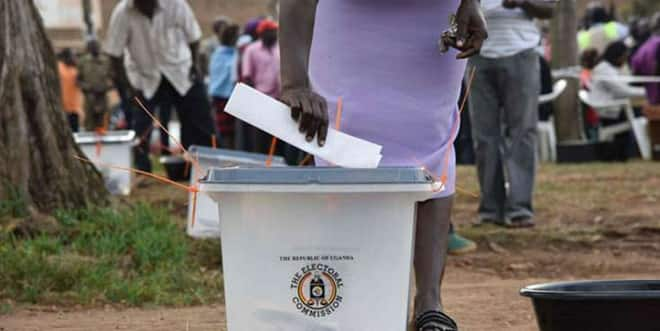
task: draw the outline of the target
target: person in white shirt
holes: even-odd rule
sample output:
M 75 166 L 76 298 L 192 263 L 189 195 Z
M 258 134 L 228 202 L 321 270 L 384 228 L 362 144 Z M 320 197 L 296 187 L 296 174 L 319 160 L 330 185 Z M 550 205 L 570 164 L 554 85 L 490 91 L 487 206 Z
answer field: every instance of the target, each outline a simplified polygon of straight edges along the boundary
M 592 71 L 592 80 L 590 85 L 591 97 L 593 101 L 599 104 L 606 103 L 616 100 L 645 96 L 645 88 L 634 86 L 615 78 L 622 75 L 622 68 L 626 65 L 629 51 L 622 40 L 611 44 L 606 48 L 599 62 Z M 600 116 L 612 119 L 619 117 L 620 111 L 618 108 L 610 112 L 604 111 L 600 113 Z
M 535 226 L 532 200 L 536 167 L 535 159 L 536 129 L 538 118 L 538 98 L 541 91 L 540 80 L 540 61 L 535 49 L 540 43 L 541 34 L 534 22 L 535 18 L 547 19 L 553 15 L 554 3 L 529 0 L 483 0 L 489 38 L 484 42 L 480 55 L 470 58 L 468 68 L 477 68 L 469 98 L 472 129 L 481 195 L 478 221 L 517 228 Z
M 622 75 L 622 69 L 627 62 L 629 52 L 623 41 L 619 41 L 611 44 L 606 48 L 599 62 L 593 69 L 590 87 L 590 99 L 597 104 L 606 104 L 610 101 L 645 96 L 645 89 L 641 87 L 632 86 L 627 83 L 615 78 Z M 626 131 L 615 136 L 610 146 L 609 151 L 612 158 L 619 161 L 624 161 L 631 157 L 636 156 L 637 150 L 634 138 L 630 131 Z M 605 127 L 628 121 L 622 107 L 613 107 L 611 108 L 598 108 L 599 126 Z
M 193 144 L 207 146 L 211 144 L 215 131 L 210 105 L 197 63 L 199 42 L 202 35 L 199 25 L 188 3 L 184 0 L 121 0 L 114 9 L 111 17 L 104 51 L 112 57 L 113 66 L 117 74 L 116 84 L 128 97 L 137 97 L 143 101 L 150 110 L 175 108 L 182 125 L 181 142 L 185 148 Z M 151 164 L 148 153 L 149 149 L 149 133 L 153 126 L 151 119 L 143 111 L 136 111 L 133 115 L 133 126 L 138 137 L 142 137 L 140 144 L 135 149 L 136 168 L 145 171 L 151 171 Z

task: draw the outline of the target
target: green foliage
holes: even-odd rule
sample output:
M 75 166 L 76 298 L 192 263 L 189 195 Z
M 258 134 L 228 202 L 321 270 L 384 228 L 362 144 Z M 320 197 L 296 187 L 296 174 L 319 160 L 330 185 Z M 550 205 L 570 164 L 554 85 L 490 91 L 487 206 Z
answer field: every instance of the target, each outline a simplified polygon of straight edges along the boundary
M 0 200 L 0 219 L 7 217 L 14 217 L 18 218 L 27 216 L 28 213 L 26 205 L 21 191 L 12 185 L 5 183 L 1 189 L 4 190 L 4 194 L 0 194 L 0 196 L 5 196 L 5 198 Z
M 44 235 L 29 239 L 20 239 L 4 233 L 0 240 L 0 299 L 11 299 L 19 302 L 45 304 L 78 304 L 93 305 L 105 303 L 115 303 L 133 306 L 148 304 L 163 305 L 182 305 L 203 304 L 217 301 L 222 293 L 222 281 L 219 271 L 218 259 L 201 259 L 192 252 L 206 256 L 219 255 L 218 243 L 194 244 L 168 214 L 167 210 L 156 209 L 142 204 L 118 211 L 110 209 L 96 209 L 73 211 L 59 211 L 54 214 L 63 229 L 57 236 Z M 213 252 L 198 251 L 199 247 Z M 195 250 L 190 249 L 195 244 Z

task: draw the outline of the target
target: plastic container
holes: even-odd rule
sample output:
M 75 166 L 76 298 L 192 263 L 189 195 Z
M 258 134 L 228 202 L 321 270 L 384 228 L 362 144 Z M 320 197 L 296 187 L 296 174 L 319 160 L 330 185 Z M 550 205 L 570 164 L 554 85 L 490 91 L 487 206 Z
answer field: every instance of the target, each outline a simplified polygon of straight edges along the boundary
M 627 280 L 625 281 L 590 281 L 555 283 L 531 286 L 521 290 L 521 295 L 532 298 L 540 331 L 593 331 L 616 330 L 645 331 L 660 331 L 660 281 L 654 280 Z
M 133 175 L 129 172 L 122 170 L 114 169 L 101 165 L 104 164 L 129 168 L 132 166 L 133 158 L 132 148 L 135 137 L 135 131 L 110 131 L 103 135 L 91 132 L 77 133 L 74 134 L 74 139 L 88 159 L 97 164 L 97 168 L 101 171 L 105 180 L 106 186 L 111 193 L 117 195 L 129 195 L 131 191 Z
M 371 330 L 390 331 L 406 330 L 414 237 L 416 202 L 427 200 L 438 186 L 422 169 L 405 169 L 272 168 L 268 169 L 214 169 L 200 187 L 222 206 L 219 210 L 222 239 L 222 251 L 228 331 L 261 330 L 313 331 L 326 330 L 357 331 Z
M 212 168 L 243 167 L 264 167 L 268 157 L 267 155 L 222 149 L 214 149 L 206 147 L 196 146 L 189 147 L 189 153 L 198 160 L 201 174 L 198 175 L 196 167 L 192 167 L 191 184 L 196 184 L 197 179 L 207 174 L 208 170 Z M 188 221 L 187 232 L 189 236 L 196 238 L 220 238 L 220 225 L 218 215 L 218 204 L 205 194 L 198 194 L 196 208 L 193 208 L 193 194 L 189 194 Z M 271 165 L 274 167 L 283 167 L 287 166 L 284 159 L 280 157 L 274 157 Z M 195 225 L 192 224 L 193 218 L 193 209 L 195 209 Z
M 159 160 L 163 166 L 166 172 L 167 177 L 171 180 L 179 182 L 188 181 L 191 177 L 192 166 L 181 156 L 162 156 Z

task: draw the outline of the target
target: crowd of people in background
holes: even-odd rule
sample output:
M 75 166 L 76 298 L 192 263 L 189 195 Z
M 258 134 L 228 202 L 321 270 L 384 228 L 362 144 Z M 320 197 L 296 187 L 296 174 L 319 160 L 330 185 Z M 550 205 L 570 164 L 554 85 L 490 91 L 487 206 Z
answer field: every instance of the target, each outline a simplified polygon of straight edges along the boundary
M 185 1 L 172 2 L 187 7 L 167 17 L 167 5 L 163 16 L 158 10 L 152 12 L 150 7 L 158 4 L 154 1 L 136 1 L 133 8 L 123 1 L 114 10 L 105 41 L 90 39 L 84 52 L 78 54 L 70 48 L 62 49 L 58 55 L 58 66 L 61 82 L 63 106 L 72 131 L 103 132 L 107 130 L 132 129 L 142 138 L 136 157 L 138 169 L 151 170 L 148 156 L 151 151 L 168 156 L 177 150 L 169 145 L 169 135 L 162 129 L 155 150 L 151 145 L 151 134 L 155 129 L 150 118 L 138 108 L 133 98 L 138 97 L 166 128 L 174 109 L 181 124 L 182 143 L 185 148 L 191 144 L 206 145 L 217 143 L 220 147 L 260 153 L 267 153 L 272 140 L 268 134 L 236 119 L 223 110 L 236 84 L 240 82 L 247 84 L 264 93 L 277 98 L 281 89 L 279 79 L 279 49 L 277 37 L 278 23 L 267 17 L 259 17 L 249 20 L 242 28 L 229 17 L 220 16 L 212 24 L 213 35 L 202 40 L 201 29 L 192 11 Z M 279 142 L 277 152 L 287 156 L 292 163 L 300 161 L 305 155 L 285 144 Z M 165 34 L 170 25 L 183 28 L 182 39 L 174 41 Z M 153 19 L 161 32 L 150 36 L 144 22 Z M 212 116 L 212 121 L 201 121 L 206 112 Z M 140 37 L 127 38 L 128 34 L 136 34 Z M 143 15 L 133 15 L 136 10 Z
M 644 116 L 640 108 L 645 102 L 648 107 L 659 104 L 656 96 L 660 93 L 660 84 L 652 82 L 633 83 L 622 78 L 632 76 L 658 76 L 660 72 L 660 44 L 656 36 L 660 31 L 660 13 L 653 13 L 647 17 L 634 17 L 626 24 L 617 20 L 615 8 L 607 8 L 597 1 L 589 5 L 581 22 L 581 29 L 578 34 L 578 40 L 580 64 L 582 68 L 580 74 L 580 87 L 588 92 L 592 101 L 601 104 L 606 104 L 619 100 L 642 100 L 635 103 L 635 116 Z M 583 109 L 585 133 L 590 141 L 599 141 L 599 130 L 605 127 L 622 123 L 628 120 L 622 109 L 616 108 L 594 108 L 584 104 Z M 632 133 L 629 131 L 616 134 L 610 148 L 609 158 L 620 161 L 639 156 L 639 149 Z

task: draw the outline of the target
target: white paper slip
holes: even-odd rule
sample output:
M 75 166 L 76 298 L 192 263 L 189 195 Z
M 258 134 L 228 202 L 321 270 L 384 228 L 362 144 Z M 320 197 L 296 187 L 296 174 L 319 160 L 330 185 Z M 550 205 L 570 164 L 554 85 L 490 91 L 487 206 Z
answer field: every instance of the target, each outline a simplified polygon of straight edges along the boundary
M 304 135 L 298 131 L 298 124 L 290 117 L 290 108 L 286 105 L 244 84 L 238 84 L 228 102 L 225 111 L 230 114 L 302 150 L 337 166 L 351 168 L 377 168 L 380 162 L 382 146 L 345 134 L 329 127 L 325 147 L 319 147 L 316 141 L 307 142 Z

